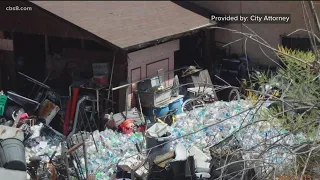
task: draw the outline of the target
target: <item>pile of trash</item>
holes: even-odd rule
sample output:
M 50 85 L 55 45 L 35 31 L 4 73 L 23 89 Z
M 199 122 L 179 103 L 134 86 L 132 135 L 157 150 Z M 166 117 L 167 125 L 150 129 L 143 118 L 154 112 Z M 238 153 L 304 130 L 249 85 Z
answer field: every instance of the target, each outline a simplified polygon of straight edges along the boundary
M 172 145 L 172 150 L 179 143 L 184 145 L 187 149 L 194 145 L 210 155 L 210 148 L 228 139 L 233 139 L 240 148 L 244 160 L 248 165 L 248 167 L 256 167 L 255 170 L 257 177 L 262 177 L 262 175 L 256 172 L 265 172 L 270 171 L 272 167 L 276 167 L 276 174 L 284 173 L 291 168 L 295 158 L 284 145 L 291 147 L 309 141 L 307 137 L 301 134 L 294 135 L 267 121 L 263 116 L 263 112 L 267 112 L 267 105 L 254 105 L 248 101 L 243 100 L 228 102 L 219 101 L 212 104 L 209 104 L 202 108 L 195 109 L 182 117 L 180 117 L 172 127 L 172 133 L 177 140 L 174 141 Z M 227 146 L 222 146 L 224 150 L 229 150 L 233 147 Z
M 272 167 L 277 167 L 276 170 L 279 174 L 291 169 L 295 157 L 284 146 L 293 146 L 308 141 L 307 137 L 301 134 L 294 135 L 267 121 L 263 121 L 262 112 L 267 110 L 267 105 L 258 106 L 253 104 L 248 101 L 237 101 L 227 102 L 219 101 L 180 115 L 172 126 L 167 126 L 172 137 L 170 141 L 171 145 L 170 151 L 175 151 L 177 147 L 183 145 L 185 149 L 191 149 L 198 148 L 199 152 L 202 151 L 208 157 L 212 156 L 211 151 L 216 145 L 229 139 L 234 139 L 233 143 L 240 147 L 242 156 L 248 167 L 254 167 L 258 177 L 264 176 L 257 172 L 270 171 Z M 86 148 L 86 156 L 83 154 L 83 150 L 76 151 L 80 156 L 81 167 L 85 167 L 85 156 L 87 160 L 88 173 L 95 175 L 96 179 L 101 179 L 108 180 L 116 173 L 119 167 L 116 165 L 122 160 L 127 159 L 140 153 L 139 149 L 146 150 L 146 144 L 144 144 L 144 137 L 141 132 L 137 133 L 125 134 L 108 129 L 101 131 L 94 131 L 91 136 L 88 132 L 85 142 Z M 29 141 L 30 147 L 26 147 L 26 153 L 27 159 L 32 156 L 46 153 L 50 154 L 57 150 L 61 145 L 61 139 L 50 135 L 46 136 L 39 133 L 42 125 L 32 126 L 34 132 Z M 233 145 L 223 146 L 224 149 L 231 149 Z M 83 169 L 79 171 L 85 175 L 86 171 Z M 73 135 L 74 139 L 78 134 Z
M 26 158 L 27 162 L 31 157 L 47 154 L 49 156 L 51 156 L 56 150 L 56 155 L 61 155 L 61 147 L 63 142 L 64 144 L 64 140 L 63 137 L 59 136 L 46 127 L 41 123 L 39 125 L 35 125 L 30 128 L 32 133 L 33 133 L 32 136 L 27 139 L 25 143 L 26 147 L 25 146 Z M 48 160 L 48 156 L 43 156 L 44 159 Z
M 96 177 L 96 179 L 101 179 L 106 180 L 111 179 L 112 175 L 117 171 L 117 164 L 120 159 L 127 158 L 134 155 L 138 154 L 138 149 L 136 148 L 136 144 L 142 147 L 143 137 L 143 133 L 137 133 L 125 134 L 114 131 L 110 129 L 105 130 L 100 132 L 95 130 L 91 136 L 87 136 L 86 144 L 87 158 L 88 168 L 89 174 L 94 174 Z M 84 151 L 80 150 L 76 152 L 80 156 L 81 162 L 81 167 L 85 167 L 85 161 L 83 153 Z M 85 169 L 82 169 L 81 171 L 85 176 Z M 73 137 L 77 136 L 76 133 Z

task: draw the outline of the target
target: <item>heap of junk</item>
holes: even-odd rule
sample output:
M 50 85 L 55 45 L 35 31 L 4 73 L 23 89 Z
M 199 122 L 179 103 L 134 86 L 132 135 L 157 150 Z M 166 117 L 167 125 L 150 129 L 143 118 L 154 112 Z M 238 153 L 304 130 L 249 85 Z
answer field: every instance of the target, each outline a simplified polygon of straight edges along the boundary
M 46 85 L 22 73 L 20 75 L 39 86 L 39 95 L 33 99 L 8 91 L 0 94 L 0 166 L 1 171 L 24 172 L 20 179 L 95 179 L 99 180 L 128 179 L 162 179 L 166 180 L 177 179 L 185 180 L 190 179 L 198 180 L 225 179 L 296 179 L 303 176 L 295 174 L 300 156 L 310 157 L 309 153 L 319 151 L 314 145 L 318 139 L 302 132 L 297 133 L 289 130 L 275 120 L 278 116 L 270 116 L 275 104 L 282 94 L 267 95 L 267 91 L 273 88 L 268 84 L 264 90 L 256 93 L 244 93 L 244 86 L 236 87 L 229 84 L 213 84 L 208 71 L 190 65 L 180 76 L 176 75 L 171 86 L 162 81 L 165 73 L 160 69 L 157 76 L 139 81 L 135 95 L 136 107 L 120 113 L 109 113 L 103 114 L 100 104 L 99 96 L 79 95 L 79 88 L 70 88 L 70 95 L 64 103 L 57 93 L 51 91 Z M 60 131 L 49 125 L 58 113 L 61 117 L 64 129 Z M 92 88 L 98 92 L 106 87 L 96 82 Z M 223 91 L 227 91 L 228 97 L 223 100 L 218 95 Z M 320 170 L 315 169 L 303 168 L 303 174 Z

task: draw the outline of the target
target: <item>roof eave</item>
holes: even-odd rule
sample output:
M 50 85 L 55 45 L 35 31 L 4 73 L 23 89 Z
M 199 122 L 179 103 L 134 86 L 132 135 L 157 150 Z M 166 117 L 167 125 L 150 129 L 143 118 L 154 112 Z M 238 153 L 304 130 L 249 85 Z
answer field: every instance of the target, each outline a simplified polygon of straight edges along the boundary
M 216 23 L 209 23 L 206 25 L 197 27 L 189 30 L 185 32 L 180 33 L 164 37 L 150 41 L 149 41 L 134 45 L 123 48 L 123 49 L 129 53 L 137 51 L 151 47 L 157 45 L 171 41 L 178 39 L 179 39 L 186 36 L 191 35 L 198 32 L 199 31 L 208 27 L 215 26 L 218 24 Z
M 60 20 L 61 21 L 69 23 L 72 26 L 85 32 L 91 36 L 92 36 L 92 39 L 96 40 L 96 41 L 102 45 L 103 45 L 113 50 L 114 51 L 120 51 L 123 49 L 110 42 L 90 32 L 76 25 L 75 24 L 68 21 L 49 11 L 36 4 L 31 2 L 32 1 L 27 1 L 23 3 L 30 3 L 35 6 L 39 8 L 39 10 L 43 11 L 43 12 L 48 14 Z

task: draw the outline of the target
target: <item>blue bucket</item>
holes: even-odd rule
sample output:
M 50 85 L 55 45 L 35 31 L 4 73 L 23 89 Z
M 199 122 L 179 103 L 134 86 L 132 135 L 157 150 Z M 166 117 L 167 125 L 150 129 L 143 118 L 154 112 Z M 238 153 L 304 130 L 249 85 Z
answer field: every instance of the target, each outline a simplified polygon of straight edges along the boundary
M 158 118 L 159 117 L 163 117 L 167 115 L 169 111 L 169 106 L 168 105 L 166 106 L 161 107 L 157 108 L 154 108 L 154 115 Z
M 183 98 L 181 98 L 175 101 L 170 104 L 169 105 L 169 110 L 171 111 L 177 109 L 177 112 L 175 113 L 176 115 L 182 113 L 182 110 Z
M 168 104 L 167 106 L 159 107 L 153 107 L 143 108 L 143 112 L 145 116 L 146 115 L 148 117 L 149 117 L 153 118 L 154 116 L 154 114 L 157 118 L 159 117 L 163 117 L 167 115 L 169 111 L 169 109 Z

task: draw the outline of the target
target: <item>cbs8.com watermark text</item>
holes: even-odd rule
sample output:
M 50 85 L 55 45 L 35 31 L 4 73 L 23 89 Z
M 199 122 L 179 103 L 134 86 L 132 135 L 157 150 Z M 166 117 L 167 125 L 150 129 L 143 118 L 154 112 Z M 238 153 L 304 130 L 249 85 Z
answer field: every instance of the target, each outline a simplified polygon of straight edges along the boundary
M 24 6 L 8 6 L 4 9 L 7 11 L 32 11 L 32 7 Z

